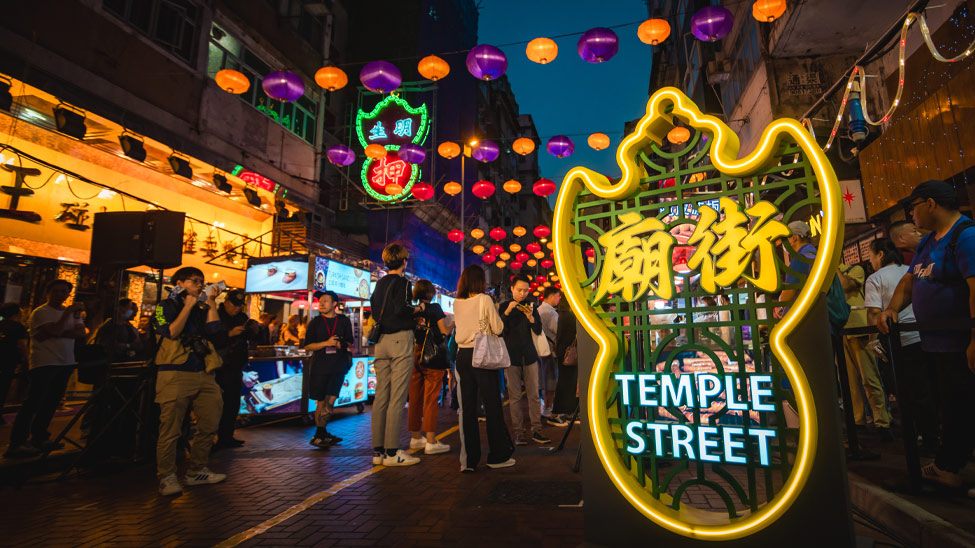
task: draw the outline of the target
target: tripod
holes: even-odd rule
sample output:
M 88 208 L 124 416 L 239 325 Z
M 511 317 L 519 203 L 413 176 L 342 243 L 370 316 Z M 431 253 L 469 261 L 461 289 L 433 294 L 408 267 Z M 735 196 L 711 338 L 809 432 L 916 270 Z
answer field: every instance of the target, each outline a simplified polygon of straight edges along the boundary
M 578 402 L 572 415 L 569 419 L 569 423 L 561 440 L 557 447 L 550 449 L 551 453 L 557 453 L 564 449 L 571 432 L 574 424 L 578 420 L 580 412 L 581 411 Z M 581 465 L 582 448 L 580 444 L 572 470 L 577 473 L 579 472 Z

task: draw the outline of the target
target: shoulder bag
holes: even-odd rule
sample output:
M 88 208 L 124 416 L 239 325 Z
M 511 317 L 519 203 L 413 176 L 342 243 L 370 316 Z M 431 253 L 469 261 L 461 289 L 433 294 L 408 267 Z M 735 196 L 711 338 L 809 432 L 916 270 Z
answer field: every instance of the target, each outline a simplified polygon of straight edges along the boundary
M 393 288 L 392 287 L 394 280 L 386 289 L 382 306 L 379 312 L 379 316 L 375 318 L 375 321 L 370 328 L 367 334 L 367 341 L 371 344 L 376 345 L 381 335 L 381 321 L 383 312 L 385 307 L 388 302 L 389 296 Z
M 479 307 L 479 331 L 475 336 L 472 364 L 475 368 L 490 370 L 500 370 L 510 367 L 510 360 L 506 346 L 503 340 L 492 332 L 484 308 L 484 298 L 480 298 Z
M 562 365 L 564 366 L 573 366 L 573 367 L 578 365 L 578 360 L 577 339 L 574 339 L 572 343 L 568 346 L 564 354 Z
M 552 351 L 547 338 L 545 335 L 544 330 L 538 334 L 532 333 L 532 338 L 538 357 L 548 357 L 552 355 Z

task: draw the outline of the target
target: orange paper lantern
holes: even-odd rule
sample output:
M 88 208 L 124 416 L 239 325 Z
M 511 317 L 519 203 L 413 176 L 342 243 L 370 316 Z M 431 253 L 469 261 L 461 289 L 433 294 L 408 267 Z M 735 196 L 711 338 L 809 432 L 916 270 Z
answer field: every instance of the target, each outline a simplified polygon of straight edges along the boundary
M 669 131 L 667 135 L 667 138 L 671 143 L 679 145 L 685 143 L 690 137 L 690 133 L 688 129 L 683 127 L 678 126 Z
M 450 159 L 457 157 L 460 154 L 461 150 L 459 145 L 453 142 L 447 141 L 448 142 L 441 143 L 438 147 L 438 152 L 443 158 Z
M 638 28 L 637 34 L 639 38 L 644 44 L 657 45 L 663 42 L 670 35 L 671 31 L 670 25 L 666 20 L 660 19 L 650 19 L 643 22 Z
M 518 252 L 521 251 L 522 247 L 521 245 L 516 243 L 512 243 L 509 247 L 510 251 L 514 252 Z
M 526 56 L 532 61 L 541 64 L 546 64 L 554 60 L 558 54 L 558 46 L 553 40 L 543 37 L 532 39 L 526 46 Z
M 524 236 L 527 232 L 525 228 L 521 226 L 517 226 L 512 229 L 513 234 L 517 237 L 519 237 Z
M 369 158 L 376 159 L 386 157 L 387 151 L 382 145 L 376 144 L 369 144 L 365 149 L 365 153 Z
M 395 182 L 390 182 L 385 187 L 385 193 L 391 196 L 395 196 L 403 192 L 403 186 Z
M 506 265 L 507 264 L 503 261 L 497 261 L 496 266 L 499 268 L 504 268 Z
M 512 149 L 517 153 L 523 156 L 529 154 L 535 150 L 535 145 L 534 141 L 528 138 L 521 137 L 523 138 L 516 139 L 512 145 Z
M 471 236 L 476 239 L 478 239 L 483 238 L 485 234 L 483 230 L 479 228 L 476 228 L 471 231 Z
M 511 194 L 516 193 L 520 191 L 522 187 L 520 183 L 516 180 L 512 179 L 504 183 L 502 188 L 507 192 Z
M 756 0 L 753 5 L 753 17 L 760 22 L 771 22 L 783 15 L 786 10 L 787 6 L 786 0 Z
M 602 133 L 593 133 L 588 137 L 587 142 L 591 148 L 598 151 L 605 149 L 609 146 L 610 142 L 609 138 L 606 134 Z
M 537 265 L 537 261 L 534 259 L 530 259 L 524 264 L 526 264 L 530 267 L 534 267 Z
M 482 245 L 476 245 L 472 247 L 472 251 L 477 254 L 479 255 L 483 253 L 485 251 L 485 247 Z
M 447 62 L 443 58 L 433 55 L 422 58 L 418 64 L 418 71 L 423 77 L 433 81 L 437 81 L 449 74 L 450 68 Z
M 348 82 L 348 78 L 345 72 L 340 68 L 329 66 L 331 67 L 324 67 L 318 70 L 315 75 L 315 80 L 318 85 L 324 89 L 333 92 L 346 86 Z
M 238 71 L 230 69 L 224 69 L 217 72 L 214 78 L 217 84 L 226 92 L 234 94 L 241 94 L 247 91 L 250 86 L 250 82 L 244 74 Z
M 462 191 L 462 187 L 459 183 L 452 181 L 444 184 L 443 191 L 449 195 L 454 196 L 458 194 Z
M 545 253 L 541 251 L 539 251 L 534 253 L 533 252 L 533 257 L 535 257 L 537 259 L 541 259 L 545 257 Z
M 507 252 L 502 252 L 499 256 L 499 258 L 506 261 L 510 259 L 511 257 L 511 255 Z

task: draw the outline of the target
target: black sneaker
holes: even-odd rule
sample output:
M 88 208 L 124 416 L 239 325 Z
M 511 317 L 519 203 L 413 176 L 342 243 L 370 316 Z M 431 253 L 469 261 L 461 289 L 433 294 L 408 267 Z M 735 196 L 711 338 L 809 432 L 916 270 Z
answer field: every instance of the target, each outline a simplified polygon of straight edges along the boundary
M 547 438 L 540 432 L 535 431 L 530 438 L 536 443 L 542 444 L 546 444 L 551 443 L 551 439 Z
M 330 444 L 335 445 L 333 444 L 338 444 L 343 441 L 343 439 L 330 433 L 326 431 L 323 439 L 327 440 Z
M 40 450 L 33 446 L 27 443 L 23 443 L 18 445 L 9 447 L 3 455 L 6 458 L 16 459 L 36 457 L 40 454 Z
M 544 416 L 543 414 L 542 419 L 550 425 L 558 427 L 566 427 L 569 425 L 568 421 L 564 420 L 558 415 Z
M 514 445 L 519 446 L 525 446 L 529 444 L 522 434 L 516 434 L 514 441 Z
M 313 446 L 324 449 L 331 447 L 331 442 L 327 439 L 315 437 L 308 442 Z

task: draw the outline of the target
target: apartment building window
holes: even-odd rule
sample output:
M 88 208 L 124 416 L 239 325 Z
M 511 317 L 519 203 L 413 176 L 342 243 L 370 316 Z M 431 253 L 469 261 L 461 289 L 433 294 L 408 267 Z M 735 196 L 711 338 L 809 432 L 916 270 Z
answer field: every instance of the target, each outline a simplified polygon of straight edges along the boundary
M 149 38 L 162 48 L 188 63 L 191 67 L 195 65 L 194 53 L 198 34 L 199 7 L 189 0 L 102 0 L 105 11 L 125 22 Z
M 249 78 L 251 85 L 247 92 L 239 95 L 241 99 L 289 130 L 311 145 L 315 145 L 317 102 L 312 91 L 306 89 L 306 95 L 293 102 L 283 102 L 272 99 L 265 94 L 261 85 L 263 76 L 275 70 L 224 29 L 214 23 L 210 36 L 207 72 L 211 77 L 220 70 L 227 68 L 239 71 Z
M 761 49 L 759 39 L 757 23 L 751 19 L 745 23 L 747 28 L 743 29 L 734 49 L 729 53 L 732 64 L 731 74 L 728 81 L 722 85 L 722 101 L 726 116 L 730 118 L 754 71 L 761 59 Z

